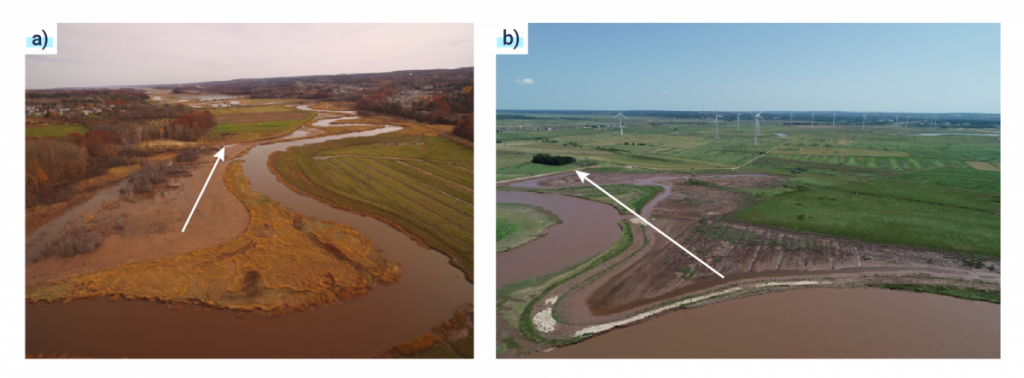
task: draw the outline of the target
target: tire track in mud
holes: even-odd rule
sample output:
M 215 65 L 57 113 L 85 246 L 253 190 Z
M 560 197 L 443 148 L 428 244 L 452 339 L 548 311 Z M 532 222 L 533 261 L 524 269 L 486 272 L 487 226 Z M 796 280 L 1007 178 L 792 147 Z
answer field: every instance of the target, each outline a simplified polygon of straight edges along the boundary
M 756 260 L 757 260 L 758 254 L 767 238 L 765 237 L 772 231 L 766 230 L 761 236 L 757 248 L 754 253 L 752 258 L 751 258 L 749 266 L 747 270 L 749 272 L 753 271 L 753 267 Z
M 735 254 L 736 250 L 740 248 L 743 243 L 743 238 L 748 232 L 751 226 L 749 224 L 741 234 L 735 243 L 732 250 L 731 249 L 730 254 L 723 259 L 723 262 L 719 269 L 719 272 L 725 272 L 732 257 Z
M 784 255 L 785 253 L 785 249 L 788 236 L 788 233 L 785 233 L 783 236 L 780 253 L 779 256 L 778 261 L 775 268 L 777 270 L 781 267 L 781 263 Z

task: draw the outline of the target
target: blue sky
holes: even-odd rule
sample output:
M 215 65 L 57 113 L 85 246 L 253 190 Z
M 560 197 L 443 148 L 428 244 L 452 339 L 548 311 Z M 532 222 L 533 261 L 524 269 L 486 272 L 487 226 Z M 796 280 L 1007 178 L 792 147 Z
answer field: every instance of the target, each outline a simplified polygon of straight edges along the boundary
M 497 109 L 626 110 L 739 110 L 949 112 L 1000 113 L 1000 30 L 998 24 L 530 24 L 529 29 L 529 56 L 499 55 L 497 59 Z

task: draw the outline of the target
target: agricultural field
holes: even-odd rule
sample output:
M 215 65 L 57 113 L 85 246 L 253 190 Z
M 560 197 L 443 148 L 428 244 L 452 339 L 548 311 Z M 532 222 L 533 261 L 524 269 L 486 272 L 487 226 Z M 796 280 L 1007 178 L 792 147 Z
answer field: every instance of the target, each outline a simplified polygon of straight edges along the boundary
M 524 204 L 510 203 L 498 203 L 496 211 L 497 223 L 497 251 L 500 252 L 514 248 L 545 235 L 544 230 L 548 227 L 562 222 L 557 215 L 541 207 Z
M 250 106 L 212 109 L 211 112 L 216 116 L 218 123 L 210 133 L 210 138 L 227 141 L 241 141 L 266 138 L 290 133 L 315 117 L 317 113 L 303 111 L 290 107 L 274 105 L 266 106 Z
M 89 131 L 82 125 L 50 125 L 52 126 L 34 127 L 26 128 L 26 137 L 35 138 L 57 137 L 69 135 L 73 133 L 84 134 Z
M 678 118 L 631 115 L 621 136 L 615 117 L 590 114 L 532 113 L 499 113 L 497 140 L 498 181 L 584 168 L 592 172 L 668 172 L 702 174 L 765 174 L 782 179 L 760 187 L 722 188 L 745 195 L 742 206 L 728 216 L 734 221 L 874 242 L 940 250 L 997 258 L 1000 254 L 1000 139 L 997 125 L 993 128 L 960 129 L 952 126 L 940 131 L 913 126 L 906 134 L 890 124 L 867 125 L 862 131 L 860 124 L 819 125 L 813 129 L 803 123 L 792 125 L 776 120 L 763 120 L 757 146 L 753 145 L 753 124 L 746 114 L 737 128 L 736 120 L 720 122 L 717 140 L 713 118 Z M 558 167 L 529 163 L 534 153 L 574 156 L 577 163 Z M 626 202 L 639 198 L 638 194 L 614 193 Z M 543 189 L 551 192 L 588 190 L 584 188 Z M 588 198 L 585 193 L 562 193 Z M 601 193 L 594 193 L 593 199 L 601 201 Z M 513 190 L 503 186 L 498 190 Z
M 449 255 L 455 264 L 472 277 L 473 265 L 473 150 L 442 138 L 393 133 L 361 138 L 343 139 L 308 146 L 296 147 L 291 151 L 274 155 L 271 162 L 278 175 L 290 185 L 302 191 L 358 213 L 370 214 L 394 225 L 422 241 L 428 246 Z

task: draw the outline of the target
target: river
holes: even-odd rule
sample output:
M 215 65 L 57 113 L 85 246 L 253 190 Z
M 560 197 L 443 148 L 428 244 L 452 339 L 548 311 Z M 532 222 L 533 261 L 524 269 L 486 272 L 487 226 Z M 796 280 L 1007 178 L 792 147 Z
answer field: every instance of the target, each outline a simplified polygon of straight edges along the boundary
M 382 352 L 397 343 L 409 341 L 429 331 L 431 327 L 452 317 L 457 306 L 473 300 L 473 285 L 466 281 L 462 272 L 450 265 L 445 255 L 418 245 L 412 239 L 380 221 L 334 208 L 317 200 L 297 194 L 278 181 L 267 166 L 269 154 L 291 147 L 337 139 L 369 136 L 401 130 L 396 126 L 387 126 L 378 129 L 297 141 L 285 141 L 255 147 L 244 156 L 243 171 L 250 181 L 251 187 L 288 208 L 316 219 L 333 221 L 353 227 L 383 251 L 384 256 L 403 267 L 401 282 L 390 286 L 375 286 L 366 297 L 274 318 L 247 315 L 239 318 L 230 312 L 189 307 L 179 311 L 162 304 L 142 301 L 79 300 L 68 303 L 26 305 L 26 353 L 65 353 L 94 357 L 158 357 L 181 358 L 301 357 L 312 358 L 341 357 L 363 357 Z
M 902 292 L 879 289 L 802 289 L 734 300 L 695 309 L 676 311 L 643 323 L 597 336 L 577 344 L 529 356 L 541 358 L 1000 358 L 1000 306 L 992 303 L 963 300 L 939 295 Z

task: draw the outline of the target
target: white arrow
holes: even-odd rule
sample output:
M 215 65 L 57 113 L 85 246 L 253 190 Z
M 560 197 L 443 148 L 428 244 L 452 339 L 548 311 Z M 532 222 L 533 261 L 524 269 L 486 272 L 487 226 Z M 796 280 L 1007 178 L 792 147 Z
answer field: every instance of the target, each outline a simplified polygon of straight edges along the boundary
M 199 201 L 205 190 L 219 162 L 224 160 L 225 149 L 223 146 L 220 151 L 214 155 L 217 159 L 204 185 L 190 214 L 183 227 L 182 232 L 184 232 L 195 210 L 198 205 Z
M 713 272 L 722 278 L 724 278 L 724 276 L 677 242 L 644 218 L 639 215 L 631 208 L 627 206 L 606 191 L 593 181 L 586 177 L 590 174 L 580 171 L 575 171 L 583 183 L 589 181 L 594 186 L 621 206 L 626 209 L 635 216 L 640 219 L 656 231 L 694 258 Z

